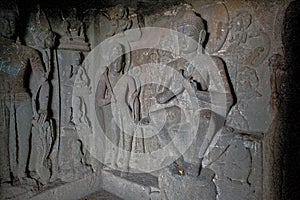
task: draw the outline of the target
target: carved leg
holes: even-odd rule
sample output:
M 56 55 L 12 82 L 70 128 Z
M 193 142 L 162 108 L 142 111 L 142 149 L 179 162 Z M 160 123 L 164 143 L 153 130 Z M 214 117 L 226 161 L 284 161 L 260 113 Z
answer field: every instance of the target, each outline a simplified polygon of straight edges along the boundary
M 17 178 L 18 177 L 17 170 L 17 145 L 16 126 L 17 128 L 16 121 L 16 112 L 15 103 L 14 99 L 11 99 L 9 107 L 10 107 L 9 122 L 9 161 L 10 171 L 12 175 L 13 179 Z M 12 180 L 15 181 L 17 181 L 16 180 Z
M 195 116 L 195 123 L 198 123 L 198 129 L 192 144 L 191 145 L 184 155 L 184 159 L 186 162 L 193 163 L 197 165 L 201 162 L 201 158 L 202 159 L 215 135 L 218 130 L 219 124 L 218 126 L 217 114 L 208 109 L 205 109 L 198 111 Z
M 27 166 L 29 155 L 30 144 L 31 124 L 33 114 L 31 104 L 31 102 L 25 102 L 17 107 L 16 110 L 17 140 L 17 177 L 20 179 L 26 177 Z
M 110 150 L 112 151 L 111 165 L 114 169 L 115 168 L 119 165 L 117 163 L 119 155 L 119 147 L 121 139 L 120 137 L 121 133 L 121 131 L 120 129 L 114 120 L 113 118 L 111 123 L 112 125 L 112 140 L 113 146 Z
M 125 146 L 124 151 L 125 151 L 124 154 L 124 161 L 122 169 L 123 168 L 122 172 L 123 171 L 124 172 L 128 172 L 129 170 L 129 166 L 131 154 L 132 148 L 133 137 L 130 135 L 124 134 L 124 148 Z
M 0 177 L 1 183 L 10 181 L 10 175 L 9 156 L 9 130 L 9 109 L 6 104 L 5 100 L 0 98 L 0 110 L 1 114 L 0 121 L 0 170 Z
M 50 177 L 50 172 L 47 166 L 45 166 L 45 162 L 49 153 L 49 147 L 46 140 L 50 133 L 49 131 L 50 129 L 46 130 L 48 129 L 50 125 L 45 123 L 46 124 L 41 125 L 34 122 L 33 125 L 32 130 L 31 145 L 31 149 L 29 161 L 28 170 L 30 174 L 31 177 L 35 179 L 38 183 L 43 185 L 47 183 Z

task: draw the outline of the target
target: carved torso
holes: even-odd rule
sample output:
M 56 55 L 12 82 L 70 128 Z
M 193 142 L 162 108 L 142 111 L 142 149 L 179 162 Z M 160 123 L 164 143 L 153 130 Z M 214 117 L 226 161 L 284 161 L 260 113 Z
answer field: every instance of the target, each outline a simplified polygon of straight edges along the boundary
M 29 77 L 26 77 L 27 66 L 30 62 L 32 69 L 33 74 L 37 77 L 41 77 L 44 72 L 44 70 L 40 59 L 38 53 L 34 50 L 28 47 L 18 44 L 17 44 L 10 40 L 1 39 L 0 44 L 1 42 L 0 57 L 0 78 L 1 82 L 0 89 L 0 93 L 6 94 L 10 93 L 13 94 L 25 92 L 29 91 Z
M 24 79 L 27 62 L 27 60 L 24 55 L 21 55 L 24 53 L 22 45 L 18 45 L 14 43 L 5 42 L 5 43 L 1 42 L 0 59 L 1 64 L 0 69 L 0 78 L 2 81 L 0 88 L 0 92 L 3 93 L 13 93 L 24 92 L 25 90 L 24 83 L 23 79 Z

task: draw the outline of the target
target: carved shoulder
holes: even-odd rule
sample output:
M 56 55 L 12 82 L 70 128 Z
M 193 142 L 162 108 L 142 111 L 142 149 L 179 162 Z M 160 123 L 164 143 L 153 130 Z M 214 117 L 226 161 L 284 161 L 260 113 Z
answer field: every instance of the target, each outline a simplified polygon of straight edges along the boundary
M 215 56 L 211 56 L 212 59 L 218 68 L 219 71 L 224 71 L 225 73 L 225 65 L 223 61 L 220 57 Z
M 225 68 L 226 67 L 225 64 L 222 59 L 216 56 L 212 56 L 212 58 L 214 62 L 215 63 L 219 74 L 222 81 L 224 85 L 225 92 L 227 93 L 231 93 L 229 83 L 229 77 L 227 77 L 227 74 Z
M 131 76 L 126 74 L 122 76 L 122 80 L 124 80 L 128 85 L 132 87 L 136 87 L 136 82 L 134 78 Z
M 41 58 L 40 53 L 36 50 L 30 47 L 23 46 L 23 50 L 25 53 L 26 58 L 29 62 L 32 70 L 32 73 L 35 77 L 38 82 L 43 82 L 47 79 L 46 74 L 46 72 Z
M 223 91 L 226 95 L 226 104 L 228 107 L 229 108 L 233 103 L 233 97 L 229 82 L 230 79 L 229 78 L 226 71 L 226 67 L 225 64 L 222 59 L 216 56 L 212 56 L 212 58 L 216 65 L 218 72 L 219 77 L 218 78 L 222 80 L 218 82 L 220 83 L 218 84 L 222 84 L 221 87 Z
M 98 89 L 100 86 L 100 88 L 104 87 L 105 89 L 106 83 L 107 80 L 108 82 L 107 78 L 107 74 L 106 73 L 108 72 L 106 72 L 102 73 L 99 77 L 98 86 Z

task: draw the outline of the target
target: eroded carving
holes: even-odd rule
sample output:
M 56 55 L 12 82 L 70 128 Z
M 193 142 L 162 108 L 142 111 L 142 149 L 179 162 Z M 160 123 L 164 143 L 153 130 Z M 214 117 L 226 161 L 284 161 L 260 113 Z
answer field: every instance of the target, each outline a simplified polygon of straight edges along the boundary
M 184 96 L 185 91 L 189 94 L 197 99 L 197 105 L 198 110 L 193 114 L 196 123 L 191 126 L 199 126 L 193 142 L 187 151 L 183 155 L 183 162 L 190 166 L 182 169 L 186 174 L 188 179 L 194 179 L 194 181 L 189 180 L 192 185 L 199 181 L 204 177 L 205 182 L 200 184 L 210 185 L 207 193 L 202 191 L 203 198 L 214 199 L 216 194 L 216 190 L 212 181 L 213 173 L 209 176 L 205 173 L 207 169 L 201 169 L 203 157 L 218 130 L 222 127 L 222 123 L 218 122 L 221 118 L 218 119 L 218 115 L 213 110 L 211 106 L 214 104 L 222 107 L 227 113 L 232 103 L 232 96 L 224 69 L 224 65 L 219 58 L 203 54 L 201 48 L 204 42 L 206 33 L 202 18 L 198 17 L 192 10 L 187 9 L 182 11 L 177 14 L 177 26 L 180 57 L 181 56 L 190 60 L 189 62 L 183 59 L 179 59 L 171 64 L 176 66 L 178 71 L 174 75 L 179 77 L 173 77 L 169 80 L 168 88 L 155 96 L 158 104 L 166 104 L 176 100 L 180 106 L 182 101 L 180 96 Z M 171 188 L 170 183 L 164 183 L 168 180 L 167 176 L 169 176 L 167 172 L 162 172 L 161 176 L 166 176 L 164 180 L 161 180 L 162 190 L 165 194 L 164 199 L 174 198 L 179 199 L 184 199 L 185 197 L 176 195 L 177 193 L 171 192 Z M 173 175 L 174 183 L 182 185 L 181 181 L 186 178 L 176 180 L 176 176 Z M 227 98 L 221 98 L 223 102 L 216 101 L 214 98 L 219 99 L 222 95 Z M 188 192 L 184 194 L 193 196 L 193 192 Z M 209 59 L 215 61 L 210 63 Z M 214 62 L 215 66 L 210 65 Z M 179 116 L 177 114 L 175 118 Z M 165 132 L 164 134 L 169 134 Z
M 270 80 L 271 94 L 271 100 L 270 104 L 273 111 L 273 112 L 278 110 L 278 109 L 282 103 L 286 98 L 287 88 L 287 75 L 288 77 L 286 66 L 284 62 L 283 56 L 279 54 L 273 54 L 269 59 L 269 64 L 271 72 Z
M 185 175 L 181 167 L 185 167 L 186 168 L 191 167 L 190 164 L 185 163 L 181 161 L 177 161 L 169 166 L 159 177 L 159 185 L 161 189 L 161 198 L 164 199 L 204 199 L 215 200 L 217 194 L 216 187 L 213 182 L 214 172 L 209 169 L 203 169 L 201 175 L 197 177 Z
M 247 30 L 252 22 L 252 16 L 248 13 L 239 13 L 231 20 L 230 25 L 230 31 L 231 35 L 229 37 L 229 42 L 232 43 L 230 48 L 229 46 L 228 50 L 230 51 L 232 47 L 232 50 L 237 47 L 242 43 L 246 43 L 248 37 L 248 33 Z
M 261 175 L 261 167 L 258 162 L 261 157 L 261 144 L 262 134 L 258 133 L 252 133 L 252 135 L 244 133 L 240 133 L 229 127 L 225 127 L 216 145 L 209 154 L 205 157 L 204 162 L 207 167 L 215 171 L 216 175 L 214 178 L 218 191 L 217 199 L 233 199 L 256 198 L 262 188 L 259 178 Z
M 111 103 L 111 109 L 113 114 L 113 118 L 111 122 L 112 130 L 112 138 L 112 142 L 116 147 L 112 150 L 114 153 L 107 164 L 116 167 L 118 161 L 119 161 L 119 165 L 124 171 L 128 171 L 129 163 L 130 153 L 132 149 L 132 137 L 133 133 L 127 133 L 134 131 L 130 127 L 130 123 L 134 122 L 139 120 L 140 115 L 139 110 L 139 100 L 137 99 L 138 93 L 134 79 L 130 76 L 122 73 L 125 63 L 124 46 L 120 44 L 113 44 L 111 50 L 111 55 L 110 57 L 112 61 L 108 68 L 106 70 L 100 77 L 96 94 L 97 94 L 96 101 L 98 107 L 103 107 Z M 120 147 L 123 152 L 119 152 L 118 147 Z M 100 121 L 104 121 L 104 119 L 99 119 Z
M 74 109 L 72 106 L 72 95 L 74 84 L 78 71 L 81 66 L 81 54 L 78 52 L 74 52 L 72 55 L 72 61 L 71 65 L 65 66 L 62 74 L 63 88 L 64 94 L 63 92 L 64 106 L 64 111 L 65 111 L 63 115 L 64 121 L 64 126 L 67 128 L 73 129 L 75 128 L 74 117 Z
M 83 176 L 89 172 L 90 172 L 90 165 L 88 162 L 88 155 L 84 145 L 76 133 L 72 131 L 68 130 L 64 130 L 67 132 L 67 136 L 65 136 L 61 137 L 61 141 L 60 162 L 60 172 L 59 176 L 62 181 L 67 182 L 71 182 L 83 177 L 85 177 Z
M 54 132 L 52 121 L 46 121 L 46 122 L 42 124 L 38 124 L 37 122 L 33 121 L 32 133 L 31 140 L 31 148 L 29 164 L 28 169 L 30 172 L 30 176 L 35 179 L 40 183 L 44 185 L 49 182 L 51 174 L 51 165 L 50 154 L 52 153 L 53 149 L 52 147 L 54 143 L 56 138 L 54 135 L 55 131 Z
M 248 121 L 247 117 L 245 113 L 245 110 L 249 110 L 248 109 L 249 102 L 262 97 L 261 93 L 258 89 L 259 85 L 259 81 L 256 70 L 250 67 L 246 66 L 243 66 L 237 73 L 237 87 L 236 89 L 238 101 L 237 104 L 232 109 L 229 115 L 227 123 L 228 124 L 241 130 L 248 130 L 249 128 Z
M 45 185 L 51 180 L 49 178 L 56 179 L 55 175 L 58 168 L 57 158 L 58 152 L 58 146 L 59 140 L 57 132 L 54 127 L 54 119 L 47 119 L 49 120 L 41 124 L 34 121 L 32 123 L 31 149 L 30 156 L 28 163 L 29 174 L 33 178 L 38 181 L 39 185 Z M 26 27 L 26 31 L 24 40 L 27 45 L 37 50 L 42 54 L 42 58 L 46 73 L 47 78 L 51 72 L 53 68 L 52 62 L 51 58 L 53 57 L 53 50 L 52 50 L 55 46 L 56 39 L 56 35 L 51 29 L 50 25 L 46 16 L 43 10 L 37 5 L 32 15 L 30 15 L 28 26 Z M 30 85 L 34 84 L 32 79 Z
M 188 93 L 196 95 L 200 108 L 209 110 L 206 111 L 201 111 L 197 114 L 200 114 L 199 119 L 208 120 L 213 119 L 211 114 L 205 114 L 209 111 L 211 105 L 215 103 L 217 104 L 224 103 L 223 106 L 227 112 L 232 102 L 231 93 L 225 72 L 223 63 L 218 58 L 214 57 L 210 58 L 208 55 L 198 54 L 198 40 L 199 42 L 199 50 L 204 41 L 206 32 L 201 18 L 197 17 L 192 11 L 186 11 L 178 14 L 178 19 L 179 23 L 177 26 L 179 33 L 184 34 L 179 36 L 179 44 L 181 56 L 188 58 L 192 58 L 190 62 L 184 62 L 180 59 L 178 60 L 181 73 L 176 74 L 184 78 L 174 78 L 167 80 L 170 81 L 169 88 L 173 89 L 172 91 L 168 89 L 156 96 L 157 103 L 163 104 L 167 103 L 175 97 L 178 97 L 185 90 L 189 90 Z M 212 102 L 211 95 L 225 95 L 224 102 Z M 206 67 L 211 63 L 206 59 L 211 58 L 217 66 L 217 69 L 212 69 L 216 66 Z M 210 71 L 217 70 L 220 76 Z M 219 83 L 219 78 L 223 82 Z M 199 154 L 203 155 L 205 151 Z M 177 81 L 181 79 L 183 82 Z M 192 42 L 197 41 L 196 44 Z M 210 93 L 214 90 L 213 94 Z M 204 131 L 204 129 L 198 132 Z
M 80 88 L 88 88 L 89 86 L 89 79 L 87 75 L 85 67 L 82 65 L 80 65 L 78 70 L 77 73 L 74 83 L 74 86 Z
M 62 20 L 61 27 L 64 33 L 60 39 L 60 43 L 58 47 L 58 48 L 62 49 L 77 50 L 84 51 L 88 51 L 90 50 L 89 43 L 86 42 L 85 30 L 85 26 L 83 22 L 80 18 L 79 16 L 76 8 L 72 8 L 68 10 L 68 13 L 66 17 L 62 12 Z
M 210 54 L 218 52 L 223 46 L 227 38 L 230 27 L 229 22 L 229 15 L 228 10 L 225 3 L 220 2 L 216 2 L 218 3 L 213 3 L 206 5 L 203 6 L 199 8 L 195 7 L 195 10 L 200 13 L 201 13 L 202 18 L 206 20 L 208 25 L 207 30 L 208 34 L 209 32 L 208 40 L 206 45 L 206 49 Z M 213 14 L 214 12 L 213 17 L 212 16 L 212 12 Z
M 253 106 L 258 104 L 261 105 L 267 103 L 264 94 L 265 90 L 262 85 L 263 79 L 262 81 L 265 60 L 271 48 L 270 36 L 260 28 L 261 26 L 251 13 L 244 11 L 236 14 L 232 19 L 230 25 L 230 32 L 228 40 L 228 47 L 226 50 L 225 57 L 227 57 L 226 61 L 228 65 L 228 70 L 233 82 L 233 87 L 236 93 L 237 101 L 235 105 L 229 114 L 227 124 L 241 130 L 247 130 L 255 128 L 256 131 L 266 128 L 264 123 L 257 123 L 264 120 L 257 120 L 258 118 L 265 119 L 269 117 L 263 114 L 255 116 L 251 114 L 253 111 Z
M 74 108 L 73 109 L 73 116 L 72 118 L 76 127 L 76 129 L 81 129 L 88 128 L 90 127 L 90 123 L 88 118 L 87 117 L 87 112 L 86 105 L 84 101 L 83 97 L 74 97 L 73 104 Z
M 131 19 L 129 19 L 129 12 L 128 8 L 123 6 L 124 5 L 117 5 L 112 9 L 108 11 L 108 17 L 111 21 L 111 27 L 112 25 L 111 32 L 107 34 L 109 35 L 107 36 L 112 36 L 118 33 L 122 33 L 127 30 L 131 28 L 132 24 L 133 23 Z
M 47 71 L 51 70 L 50 69 L 50 61 L 51 57 L 49 49 L 53 48 L 55 44 L 56 40 L 56 36 L 54 32 L 52 31 L 49 23 L 44 11 L 41 9 L 39 5 L 37 5 L 35 9 L 35 12 L 32 13 L 29 18 L 29 22 L 26 28 L 25 36 L 24 40 L 25 40 L 26 45 L 38 50 L 42 53 L 43 57 L 43 60 L 46 66 Z
M 228 118 L 227 123 L 232 125 L 234 127 L 241 130 L 245 130 L 249 129 L 248 121 L 246 117 L 243 113 L 239 107 L 239 105 L 235 105 L 231 110 L 231 116 Z
M 37 129 L 37 131 L 33 131 L 32 134 L 45 134 L 41 141 L 45 141 L 51 131 L 45 130 L 39 130 L 39 127 L 45 126 L 48 112 L 49 85 L 47 81 L 47 73 L 44 67 L 41 59 L 37 51 L 19 44 L 15 42 L 16 36 L 16 31 L 17 13 L 12 10 L 1 9 L 0 17 L 1 17 L 1 48 L 0 53 L 1 63 L 0 74 L 2 82 L 1 87 L 1 108 L 2 112 L 1 125 L 3 141 L 1 151 L 1 182 L 23 183 L 27 176 L 27 170 L 33 170 L 29 173 L 37 173 L 31 176 L 44 185 L 49 176 L 40 171 L 37 166 L 29 169 L 28 164 L 29 154 L 31 153 L 30 158 L 36 157 L 39 160 L 45 162 L 45 155 L 39 156 L 33 148 L 29 153 L 31 139 L 34 144 L 38 143 L 37 145 L 45 150 L 42 154 L 47 154 L 47 145 L 30 138 L 31 132 L 31 125 L 33 121 L 33 129 Z M 28 68 L 32 70 L 31 79 L 28 79 Z M 29 90 L 32 94 L 30 97 Z
M 256 70 L 252 68 L 245 66 L 246 67 L 241 67 L 241 68 L 238 72 L 237 78 L 238 82 L 237 89 L 237 96 L 240 100 L 245 102 L 249 101 L 253 98 L 257 98 L 262 96 L 258 90 L 259 85 L 259 81 Z
M 60 8 L 67 12 L 60 15 L 60 10 L 45 10 L 53 29 L 59 33 L 59 50 L 53 49 L 55 35 L 49 25 L 45 13 L 38 7 L 32 9 L 25 31 L 20 30 L 24 38 L 13 37 L 14 42 L 1 37 L 0 64 L 0 107 L 2 114 L 0 126 L 1 131 L 0 148 L 0 178 L 6 185 L 24 183 L 30 185 L 37 182 L 39 188 L 59 178 L 61 182 L 70 182 L 87 176 L 92 165 L 94 172 L 102 165 L 89 155 L 96 152 L 105 143 L 105 165 L 111 168 L 132 172 L 139 169 L 147 171 L 152 161 L 156 159 L 156 152 L 168 146 L 168 150 L 158 156 L 162 158 L 157 165 L 159 169 L 166 167 L 158 173 L 152 172 L 154 182 L 159 181 L 162 199 L 260 199 L 262 190 L 262 134 L 254 132 L 262 130 L 269 125 L 266 117 L 272 111 L 280 116 L 278 111 L 287 98 L 287 71 L 282 54 L 269 55 L 269 51 L 276 52 L 281 48 L 279 31 L 271 32 L 281 24 L 281 16 L 275 19 L 257 13 L 256 8 L 263 10 L 260 3 L 238 3 L 229 1 L 209 4 L 203 1 L 192 1 L 201 6 L 175 6 L 158 13 L 143 13 L 143 1 L 138 3 L 136 10 L 125 5 L 102 9 L 94 8 L 86 12 L 77 13 L 76 9 Z M 81 63 L 85 51 L 89 51 L 86 34 L 93 48 L 110 36 L 122 39 L 123 45 L 111 45 L 113 53 L 106 52 L 99 66 L 98 55 L 87 62 Z M 175 29 L 184 35 L 161 34 L 154 32 L 144 36 L 130 34 L 132 28 L 151 26 Z M 110 143 L 96 141 L 95 147 L 85 143 L 85 136 L 97 137 L 99 124 L 104 131 Z M 5 15 L 1 16 L 1 34 L 13 27 L 13 17 L 5 10 Z M 52 95 L 51 106 L 48 110 L 53 119 L 49 119 L 47 112 L 47 79 L 50 73 Z M 154 44 L 150 49 L 143 49 L 139 52 L 129 51 L 142 44 L 144 37 Z M 150 191 L 159 199 L 159 188 L 145 183 L 141 190 Z M 230 83 L 226 74 L 226 66 L 232 81 L 232 85 L 236 93 L 235 105 L 232 109 L 232 92 L 229 87 Z M 267 14 L 280 13 L 284 10 L 275 8 L 282 3 L 273 3 Z M 135 153 L 141 153 L 140 157 L 149 157 L 149 162 L 139 163 Z M 234 127 L 220 131 L 228 111 L 231 115 L 226 118 L 227 125 Z M 205 43 L 209 52 L 222 58 L 206 55 L 201 48 Z M 21 45 L 21 41 L 40 52 L 42 60 L 36 51 Z M 192 131 L 196 132 L 191 144 L 187 143 Z M 107 64 L 107 70 L 98 77 L 98 72 L 104 72 L 102 62 Z M 150 130 L 159 130 L 154 136 L 148 137 Z M 199 10 L 204 21 L 204 26 L 195 10 Z M 266 70 L 268 55 L 270 75 Z M 86 184 L 92 186 L 97 177 Z M 59 167 L 53 163 L 59 157 Z M 124 46 L 128 54 L 125 62 Z M 147 84 L 140 84 L 139 79 L 143 79 Z M 223 113 L 213 108 L 222 107 Z M 270 88 L 263 85 L 270 81 Z M 83 23 L 83 15 L 89 15 Z M 117 181 L 125 181 L 115 176 Z M 89 25 L 87 34 L 85 25 Z M 229 15 L 234 17 L 229 22 Z M 52 153 L 59 150 L 60 154 Z M 208 128 L 211 134 L 207 136 Z M 144 64 L 148 67 L 139 67 Z
M 70 8 L 69 15 L 66 17 L 64 17 L 62 13 L 62 16 L 63 22 L 61 26 L 65 32 L 64 39 L 67 40 L 67 39 L 72 41 L 73 40 L 84 41 L 85 39 L 83 27 L 83 23 L 82 22 L 78 20 L 77 10 L 76 8 L 72 8 L 71 10 Z

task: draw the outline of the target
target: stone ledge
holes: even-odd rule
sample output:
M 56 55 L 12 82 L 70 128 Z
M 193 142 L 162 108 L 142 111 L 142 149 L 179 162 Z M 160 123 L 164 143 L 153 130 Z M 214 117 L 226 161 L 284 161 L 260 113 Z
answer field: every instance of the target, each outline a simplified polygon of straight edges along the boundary
M 101 171 L 98 171 L 83 178 L 75 181 L 73 182 L 63 184 L 54 188 L 48 189 L 30 198 L 32 200 L 42 200 L 46 199 L 53 200 L 71 200 L 80 199 L 91 194 L 100 190 L 101 190 L 101 183 L 102 185 L 101 176 Z
M 149 199 L 153 200 L 160 199 L 160 190 L 158 186 L 158 178 L 152 175 L 144 173 L 136 174 L 131 173 L 127 174 L 123 177 L 121 177 L 121 172 L 116 171 L 102 170 L 102 177 L 103 183 L 102 188 L 107 191 L 110 192 L 119 197 L 126 200 L 136 200 Z

